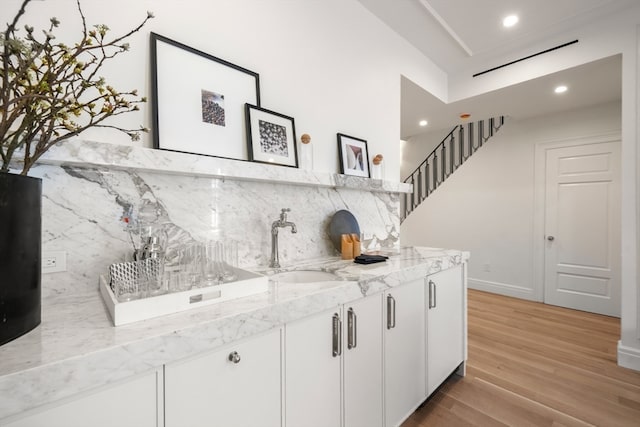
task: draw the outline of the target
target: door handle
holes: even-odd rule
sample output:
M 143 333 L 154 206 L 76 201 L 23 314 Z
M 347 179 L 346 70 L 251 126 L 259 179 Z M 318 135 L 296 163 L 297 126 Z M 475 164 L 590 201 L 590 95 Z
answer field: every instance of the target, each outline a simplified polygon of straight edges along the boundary
M 357 344 L 357 317 L 355 311 L 350 307 L 347 312 L 348 330 L 348 349 L 356 348 Z
M 436 283 L 431 280 L 430 279 L 428 283 L 429 285 L 429 309 L 434 308 L 435 308 L 437 303 L 436 288 Z
M 335 357 L 340 356 L 342 352 L 342 324 L 338 313 L 334 313 L 332 320 L 332 356 Z
M 396 317 L 395 313 L 396 311 L 395 300 L 391 294 L 387 295 L 387 329 L 390 329 L 395 328 L 396 324 Z

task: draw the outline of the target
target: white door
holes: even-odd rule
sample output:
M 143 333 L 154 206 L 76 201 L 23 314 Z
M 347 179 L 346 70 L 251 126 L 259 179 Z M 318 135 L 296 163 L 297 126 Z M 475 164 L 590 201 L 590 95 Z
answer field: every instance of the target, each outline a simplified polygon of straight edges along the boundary
M 382 332 L 382 294 L 377 294 L 342 306 L 345 319 L 343 323 L 343 348 L 344 378 L 343 382 L 344 394 L 344 427 L 380 427 L 384 426 L 383 409 L 383 363 Z
M 619 175 L 620 165 L 619 142 L 599 143 L 555 148 L 546 150 L 545 226 L 545 251 L 544 302 L 565 307 L 620 317 L 620 216 Z
M 158 422 L 159 416 L 158 404 L 159 396 L 158 384 L 163 380 L 156 371 L 110 386 L 103 387 L 97 391 L 84 393 L 76 399 L 71 399 L 59 405 L 41 411 L 37 409 L 14 422 L 4 422 L 0 420 L 0 425 L 4 427 L 88 427 L 110 427 L 117 426 L 156 427 L 163 424 Z
M 384 338 L 385 358 L 385 426 L 390 427 L 399 426 L 417 407 L 426 398 L 425 363 L 425 287 L 423 279 L 419 279 L 392 289 L 385 293 L 385 334 Z
M 335 310 L 326 311 L 285 325 L 285 422 L 287 427 L 341 427 L 341 354 L 343 350 L 340 340 L 342 321 L 340 308 L 336 306 Z
M 462 264 L 452 268 L 438 272 L 427 277 L 428 284 L 427 305 L 427 335 L 426 350 L 427 358 L 426 362 L 427 368 L 427 395 L 432 394 L 459 365 L 464 359 L 464 293 Z
M 224 348 L 182 361 L 172 363 L 165 365 L 165 427 L 201 427 L 209 426 L 242 427 L 253 426 L 276 427 L 281 426 L 281 330 L 277 328 L 270 331 Z

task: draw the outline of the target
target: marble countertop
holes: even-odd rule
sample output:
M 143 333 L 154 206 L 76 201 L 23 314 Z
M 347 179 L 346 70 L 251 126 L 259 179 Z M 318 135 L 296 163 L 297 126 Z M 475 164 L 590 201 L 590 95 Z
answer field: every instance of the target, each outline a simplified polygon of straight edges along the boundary
M 240 339 L 260 333 L 294 320 L 361 298 L 461 263 L 469 257 L 468 252 L 417 247 L 402 249 L 383 263 L 361 265 L 335 258 L 300 262 L 289 269 L 318 269 L 336 273 L 343 280 L 308 284 L 280 284 L 269 292 L 125 325 L 114 327 L 96 286 L 95 294 L 58 297 L 42 301 L 42 324 L 32 331 L 0 348 L 0 419 L 98 387 L 158 368 L 167 363 L 220 347 Z

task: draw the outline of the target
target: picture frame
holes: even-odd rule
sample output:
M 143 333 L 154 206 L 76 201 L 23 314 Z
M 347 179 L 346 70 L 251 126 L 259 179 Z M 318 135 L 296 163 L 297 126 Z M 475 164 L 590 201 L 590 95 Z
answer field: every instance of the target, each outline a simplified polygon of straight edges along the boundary
M 367 145 L 367 141 L 362 139 L 340 133 L 337 134 L 340 168 L 340 173 L 342 174 L 370 178 L 369 158 Z
M 298 159 L 294 118 L 247 103 L 245 107 L 247 143 L 249 158 L 253 162 L 272 164 L 298 168 Z
M 152 87 L 153 146 L 157 149 L 248 161 L 249 157 L 246 144 L 244 105 L 248 103 L 260 106 L 260 89 L 258 73 L 252 71 L 158 34 L 152 32 L 150 37 L 151 49 Z

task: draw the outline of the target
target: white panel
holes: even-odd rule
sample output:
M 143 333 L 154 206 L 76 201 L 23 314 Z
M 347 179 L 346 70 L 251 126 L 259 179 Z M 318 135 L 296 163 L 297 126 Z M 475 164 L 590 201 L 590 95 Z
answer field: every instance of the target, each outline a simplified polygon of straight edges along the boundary
M 341 413 L 340 372 L 341 358 L 332 356 L 332 316 L 336 313 L 340 314 L 340 308 L 334 309 L 294 322 L 288 323 L 285 327 L 285 415 L 287 427 L 316 427 L 341 426 Z
M 608 254 L 609 250 L 609 189 L 610 183 L 606 182 L 587 183 L 578 184 L 563 184 L 559 186 L 558 191 L 557 211 L 558 231 L 556 237 L 558 252 L 557 263 L 591 266 L 604 268 L 609 266 Z
M 569 291 L 588 295 L 607 296 L 609 295 L 609 288 L 610 280 L 604 278 L 588 277 L 564 274 L 558 274 L 557 287 L 559 291 Z
M 281 425 L 281 329 L 273 329 L 267 333 L 198 357 L 167 365 L 165 371 L 165 427 L 192 427 L 218 425 L 228 427 L 235 426 L 239 427 L 255 425 L 276 427 Z M 235 351 L 241 357 L 237 364 L 229 360 L 229 355 Z
M 37 411 L 17 421 L 1 425 L 5 427 L 84 427 L 88 426 L 97 427 L 130 426 L 143 427 L 157 427 L 157 375 L 155 371 L 146 375 L 112 386 L 106 387 L 96 392 L 84 394 L 75 400 L 41 411 Z
M 427 300 L 432 302 L 427 308 L 427 392 L 429 396 L 445 380 L 464 359 L 464 314 L 462 309 L 464 296 L 462 265 L 429 276 Z
M 382 332 L 382 294 L 378 294 L 344 306 L 344 313 L 345 317 L 343 337 L 344 379 L 343 383 L 344 393 L 344 426 L 382 427 L 384 423 L 383 412 L 383 355 Z M 356 346 L 350 349 L 348 345 L 348 309 L 353 308 L 355 315 L 355 342 Z
M 569 157 L 559 159 L 558 171 L 560 175 L 569 175 L 581 173 L 600 172 L 605 172 L 610 170 L 610 153 L 605 153 L 603 154 L 598 154 L 589 156 Z
M 386 298 L 385 300 L 385 323 L 390 316 L 395 319 L 395 327 L 385 329 L 385 417 L 387 426 L 397 426 L 410 415 L 426 396 L 425 351 L 425 318 L 424 281 L 420 279 L 395 288 L 385 294 L 385 299 L 389 294 L 393 297 L 395 309 L 395 318 L 392 310 L 390 314 Z

